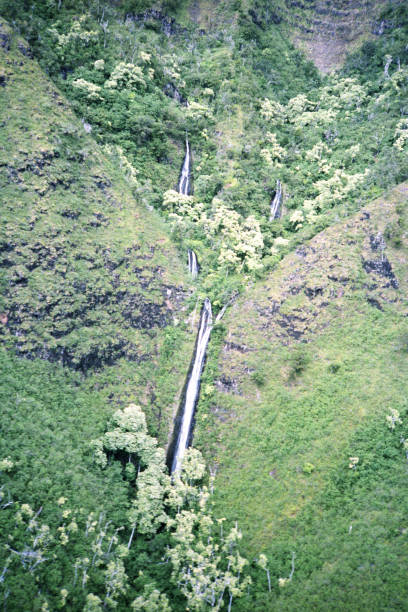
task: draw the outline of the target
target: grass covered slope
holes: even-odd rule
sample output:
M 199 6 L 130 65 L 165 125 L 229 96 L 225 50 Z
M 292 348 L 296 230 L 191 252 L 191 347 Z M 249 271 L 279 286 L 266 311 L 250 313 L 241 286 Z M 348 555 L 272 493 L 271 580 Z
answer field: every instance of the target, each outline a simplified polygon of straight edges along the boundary
M 2 120 L 0 172 L 2 187 L 2 231 L 0 252 L 2 273 L 2 342 L 22 356 L 56 361 L 84 372 L 114 365 L 122 358 L 126 361 L 123 389 L 128 385 L 146 405 L 161 392 L 156 388 L 155 373 L 160 376 L 163 360 L 170 358 L 165 345 L 184 342 L 185 334 L 173 327 L 174 320 L 180 318 L 189 289 L 185 266 L 179 259 L 157 215 L 139 203 L 132 181 L 132 169 L 119 149 L 103 150 L 86 132 L 86 126 L 76 119 L 66 102 L 30 57 L 26 43 L 13 35 L 7 25 L 2 21 L 0 55 L 3 85 L 0 89 Z M 178 351 L 179 359 L 172 359 L 172 383 L 166 382 L 162 392 L 172 394 L 170 405 L 178 391 L 172 384 L 181 386 L 187 364 L 182 351 Z M 163 409 L 171 410 L 167 396 Z
M 407 412 L 406 381 L 408 372 L 406 316 L 408 312 L 406 272 L 408 245 L 406 237 L 408 186 L 404 183 L 344 222 L 332 226 L 283 259 L 267 280 L 251 287 L 231 309 L 219 331 L 219 364 L 217 373 L 215 345 L 207 368 L 214 381 L 204 381 L 204 395 L 200 402 L 196 443 L 208 451 L 217 467 L 216 507 L 219 515 L 238 521 L 244 532 L 249 554 L 257 555 L 262 549 L 269 555 L 274 588 L 269 600 L 256 595 L 260 611 L 266 602 L 274 601 L 277 609 L 337 609 L 339 600 L 346 610 L 397 609 L 406 598 L 406 530 L 404 514 L 407 510 L 406 465 L 401 445 Z M 296 555 L 296 572 L 291 583 L 279 590 L 277 578 L 289 575 L 292 550 Z M 388 428 L 386 418 L 392 408 L 399 412 L 403 423 L 393 431 Z M 350 467 L 350 457 L 358 457 L 355 467 Z

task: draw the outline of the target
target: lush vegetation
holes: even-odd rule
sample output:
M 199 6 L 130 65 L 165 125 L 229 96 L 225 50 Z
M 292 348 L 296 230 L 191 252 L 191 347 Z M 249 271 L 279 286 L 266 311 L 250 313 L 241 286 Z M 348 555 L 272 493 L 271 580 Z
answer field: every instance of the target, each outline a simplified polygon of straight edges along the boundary
M 210 36 L 191 26 L 181 5 L 177 12 L 183 26 L 159 13 L 146 19 L 132 11 L 92 3 L 73 13 L 68 4 L 44 11 L 39 4 L 32 8 L 30 19 L 18 20 L 22 32 L 29 36 L 45 70 L 50 73 L 94 135 L 126 170 L 139 197 L 162 212 L 173 231 L 173 237 L 183 251 L 193 246 L 208 273 L 202 287 L 217 300 L 226 299 L 242 282 L 242 275 L 258 273 L 274 264 L 288 244 L 309 237 L 332 222 L 333 214 L 349 214 L 351 210 L 407 176 L 405 103 L 407 95 L 407 78 L 405 38 L 407 15 L 402 6 L 384 12 L 387 28 L 380 42 L 366 43 L 360 52 L 349 60 L 343 75 L 328 76 L 321 84 L 315 68 L 283 38 L 281 23 L 266 23 L 262 6 L 252 9 L 238 3 L 218 7 L 219 26 Z M 194 154 L 194 197 L 180 197 L 174 192 L 183 155 L 186 132 Z M 278 178 L 284 184 L 284 214 L 281 221 L 269 221 L 269 209 Z
M 337 609 L 337 601 L 348 610 L 397 608 L 407 595 L 405 589 L 406 564 L 403 514 L 408 502 L 405 485 L 406 467 L 403 425 L 388 429 L 389 417 L 394 409 L 405 416 L 407 367 L 405 306 L 407 242 L 393 239 L 395 230 L 406 227 L 407 184 L 364 209 L 370 217 L 360 214 L 317 235 L 307 246 L 283 260 L 272 277 L 248 290 L 223 321 L 211 347 L 198 412 L 196 442 L 206 453 L 213 473 L 217 473 L 215 499 L 217 510 L 224 516 L 245 525 L 244 549 L 250 559 L 262 551 L 268 556 L 273 587 L 271 596 L 260 590 L 253 598 L 243 599 L 237 609 L 264 609 L 267 604 L 280 609 Z M 387 259 L 400 283 L 398 288 L 391 287 L 390 278 L 365 270 L 361 263 L 374 257 Z M 389 236 L 384 252 L 376 254 L 373 238 L 380 232 Z M 294 580 L 281 586 L 278 579 L 290 576 L 292 552 L 296 555 Z
M 145 417 L 139 406 L 131 405 L 112 414 L 107 432 L 103 433 L 107 411 L 97 394 L 78 390 L 78 376 L 56 366 L 38 362 L 31 364 L 11 358 L 2 352 L 2 378 L 1 395 L 4 417 L 12 424 L 2 442 L 0 468 L 2 480 L 0 491 L 2 550 L 1 596 L 3 604 L 10 609 L 54 610 L 63 608 L 93 611 L 105 609 L 170 610 L 168 599 L 182 602 L 184 597 L 191 609 L 201 610 L 208 601 L 218 610 L 225 595 L 229 600 L 240 595 L 249 582 L 249 577 L 239 576 L 247 563 L 236 548 L 242 534 L 236 529 L 220 531 L 208 508 L 209 490 L 194 484 L 202 479 L 205 468 L 198 451 L 192 449 L 186 457 L 181 474 L 170 480 L 166 473 L 164 452 L 147 432 Z
M 193 337 L 187 330 L 182 312 L 176 316 L 175 311 L 188 303 L 187 267 L 180 262 L 159 218 L 132 196 L 132 177 L 118 156 L 102 150 L 91 138 L 60 95 L 31 59 L 24 55 L 27 45 L 2 25 L 2 32 L 12 49 L 0 49 L 6 84 L 1 90 L 3 121 L 0 170 L 3 190 L 1 245 L 0 249 L 2 286 L 1 306 L 2 320 L 0 332 L 3 343 L 23 357 L 47 359 L 86 373 L 97 372 L 96 388 L 103 387 L 120 405 L 136 398 L 145 408 L 152 431 L 160 436 L 163 443 L 167 440 L 168 426 L 189 361 Z
M 408 11 L 403 2 L 388 2 L 379 18 L 382 30 L 349 55 L 342 70 L 325 77 L 290 42 L 291 2 L 255 0 L 180 2 L 67 0 L 0 0 L 0 73 L 2 214 L 0 304 L 2 431 L 0 458 L 0 573 L 1 603 L 6 610 L 112 610 L 298 609 L 399 610 L 406 603 L 406 443 L 408 419 L 406 396 L 406 186 L 357 211 L 386 190 L 408 179 Z M 216 311 L 229 303 L 226 317 L 214 326 L 198 407 L 195 443 L 207 459 L 210 477 L 197 450 L 190 453 L 180 478 L 168 478 L 164 453 L 191 356 L 200 301 L 209 295 Z M 183 196 L 176 189 L 187 137 L 192 151 L 193 193 Z M 195 283 L 187 281 L 186 250 L 195 250 L 202 271 Z M 279 180 L 284 191 L 279 219 L 269 218 Z M 313 7 L 297 4 L 309 25 Z

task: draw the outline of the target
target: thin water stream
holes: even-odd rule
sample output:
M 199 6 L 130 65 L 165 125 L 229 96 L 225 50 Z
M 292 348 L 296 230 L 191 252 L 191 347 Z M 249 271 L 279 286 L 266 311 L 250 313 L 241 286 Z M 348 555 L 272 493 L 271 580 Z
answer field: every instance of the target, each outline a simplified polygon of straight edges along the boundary
M 194 251 L 193 251 L 189 249 L 188 252 L 188 263 L 189 271 L 193 279 L 196 279 L 198 275 L 198 266 L 197 257 Z
M 210 300 L 206 298 L 203 304 L 192 369 L 188 379 L 184 401 L 182 408 L 182 419 L 174 451 L 171 468 L 171 474 L 180 470 L 184 455 L 189 443 L 191 437 L 194 413 L 199 394 L 201 378 L 201 374 L 203 369 L 207 347 L 213 325 L 212 309 Z
M 278 179 L 276 184 L 276 188 L 275 195 L 272 201 L 270 206 L 270 210 L 269 221 L 275 220 L 280 218 L 281 214 L 282 189 L 281 181 Z
M 170 452 L 171 474 L 180 470 L 184 456 L 192 437 L 194 414 L 199 395 L 202 371 L 204 366 L 207 348 L 213 325 L 212 309 L 210 300 L 206 298 L 203 304 L 193 360 L 191 369 L 187 380 L 183 402 L 180 409 L 181 415 L 180 426 L 176 419 L 174 435 L 175 443 Z M 179 193 L 183 195 L 189 195 L 191 191 L 190 179 L 191 175 L 191 157 L 188 139 L 186 137 L 186 152 L 180 176 L 178 188 Z M 189 271 L 193 279 L 196 279 L 199 271 L 197 257 L 194 250 L 188 249 L 188 263 Z
M 178 188 L 179 193 L 183 195 L 190 195 L 191 191 L 190 186 L 190 173 L 191 175 L 190 166 L 191 161 L 190 158 L 190 149 L 188 140 L 186 137 L 186 151 L 184 160 L 180 176 Z

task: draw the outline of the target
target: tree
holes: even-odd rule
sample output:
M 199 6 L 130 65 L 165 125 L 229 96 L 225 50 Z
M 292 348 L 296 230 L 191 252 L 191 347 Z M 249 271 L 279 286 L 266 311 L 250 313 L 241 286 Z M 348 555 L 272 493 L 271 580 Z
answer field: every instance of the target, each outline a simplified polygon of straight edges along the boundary
M 183 468 L 178 482 L 172 483 L 178 491 L 194 488 L 196 494 L 184 499 L 185 504 L 187 498 L 189 508 L 178 510 L 174 518 L 168 521 L 167 526 L 171 534 L 171 545 L 168 549 L 167 554 L 173 565 L 172 578 L 187 599 L 189 608 L 199 611 L 207 609 L 208 604 L 217 611 L 222 607 L 225 595 L 228 594 L 228 610 L 230 610 L 233 598 L 241 595 L 251 580 L 249 576 L 241 580 L 241 575 L 248 562 L 238 553 L 237 544 L 242 536 L 236 525 L 224 538 L 221 521 L 217 521 L 221 526 L 220 538 L 215 532 L 216 523 L 212 517 L 207 505 L 210 494 L 207 487 L 194 487 L 193 482 L 196 478 L 202 478 L 204 466 L 200 453 L 194 449 L 189 449 L 183 462 Z
M 136 496 L 128 513 L 128 518 L 132 528 L 131 534 L 128 543 L 128 548 L 130 548 L 135 531 L 141 534 L 150 536 L 156 533 L 160 526 L 166 523 L 168 517 L 164 510 L 164 499 L 168 492 L 170 484 L 170 480 L 164 471 L 164 452 L 158 452 L 157 461 L 152 461 L 150 465 L 138 475 L 137 482 L 137 491 Z
M 103 437 L 92 442 L 95 453 L 95 458 L 101 467 L 105 467 L 107 463 L 106 453 L 112 453 L 120 458 L 127 457 L 125 472 L 131 481 L 135 482 L 136 492 L 128 516 L 131 527 L 131 532 L 128 542 L 129 549 L 136 531 L 144 535 L 152 536 L 167 519 L 164 509 L 164 500 L 169 491 L 170 480 L 166 473 L 165 457 L 163 449 L 157 448 L 157 440 L 148 434 L 145 416 L 140 407 L 132 404 L 123 410 L 119 410 L 114 413 L 110 424 L 113 428 L 106 432 Z
M 138 596 L 132 603 L 131 607 L 134 612 L 171 612 L 171 608 L 167 596 L 163 594 L 152 584 L 149 584 L 145 586 L 143 595 Z
M 268 589 L 270 593 L 271 590 L 271 585 L 270 572 L 267 566 L 268 560 L 265 554 L 260 554 L 257 564 L 266 572 L 268 584 Z

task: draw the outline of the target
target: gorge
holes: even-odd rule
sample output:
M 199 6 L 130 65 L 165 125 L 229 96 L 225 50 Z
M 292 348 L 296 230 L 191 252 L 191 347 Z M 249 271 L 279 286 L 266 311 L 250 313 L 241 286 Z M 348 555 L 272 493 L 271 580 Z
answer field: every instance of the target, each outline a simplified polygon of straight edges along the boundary
M 401 0 L 240 1 L 108 0 L 0 0 L 0 174 L 2 225 L 0 235 L 0 429 L 0 606 L 6 611 L 34 610 L 177 612 L 230 609 L 234 612 L 338 610 L 353 612 L 404 610 L 408 600 L 406 518 L 408 322 L 408 7 Z

